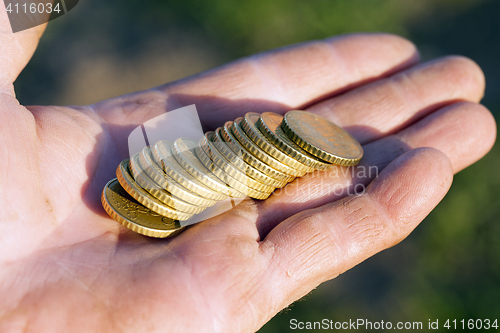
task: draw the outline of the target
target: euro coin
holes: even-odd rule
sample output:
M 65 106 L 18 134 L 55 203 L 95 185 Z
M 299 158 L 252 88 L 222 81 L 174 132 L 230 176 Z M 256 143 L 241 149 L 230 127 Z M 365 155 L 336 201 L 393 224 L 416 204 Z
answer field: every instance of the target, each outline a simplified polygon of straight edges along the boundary
M 230 186 L 238 191 L 255 199 L 266 199 L 274 189 L 271 186 L 267 192 L 263 192 L 250 187 L 247 183 L 250 179 L 245 175 L 241 174 L 237 174 L 238 179 L 230 174 L 236 175 L 234 167 L 227 163 L 223 163 L 221 159 L 217 157 L 215 162 L 212 155 L 216 153 L 211 152 L 209 146 L 205 144 L 199 146 L 196 150 L 197 155 L 206 168 L 213 172 L 218 177 L 222 178 Z M 233 169 L 228 174 L 227 170 L 231 168 Z M 238 177 L 243 175 L 244 177 Z
M 166 190 L 175 196 L 195 206 L 210 207 L 214 205 L 217 201 L 199 196 L 183 186 L 163 171 L 161 164 L 161 160 L 155 158 L 151 147 L 145 147 L 139 155 L 138 163 L 150 178 L 162 188 Z
M 212 137 L 215 149 L 230 163 L 244 173 L 250 177 L 260 182 L 260 183 L 267 184 L 275 188 L 280 188 L 286 185 L 288 183 L 285 181 L 280 181 L 275 179 L 249 164 L 250 163 L 246 163 L 243 157 L 243 152 L 240 147 L 239 151 L 237 147 L 230 148 L 229 145 L 234 145 L 233 143 L 225 142 L 220 133 L 222 129 L 218 128 Z
M 117 168 L 117 178 L 121 185 L 133 198 L 146 207 L 158 214 L 177 220 L 187 220 L 194 214 L 189 214 L 178 211 L 166 205 L 137 184 L 130 172 L 129 167 L 129 160 L 123 160 Z
M 278 170 L 265 163 L 255 156 L 241 144 L 238 140 L 233 134 L 231 128 L 233 122 L 231 121 L 226 123 L 223 127 L 216 130 L 216 134 L 219 139 L 227 144 L 229 148 L 233 150 L 233 152 L 237 154 L 241 154 L 245 162 L 256 169 L 278 181 L 289 182 L 293 181 L 295 177 Z M 283 165 L 283 167 L 290 168 L 284 165 Z M 280 163 L 277 160 L 276 163 Z M 271 159 L 270 155 L 268 158 Z
M 133 198 L 125 191 L 116 178 L 108 182 L 104 187 L 101 198 L 102 205 L 109 216 L 129 229 L 140 234 L 151 237 L 163 238 L 177 234 L 183 230 L 179 222 L 156 213 L 142 205 Z
M 245 194 L 229 186 L 225 178 L 225 174 L 216 175 L 205 166 L 196 155 L 195 151 L 198 146 L 198 142 L 187 138 L 179 138 L 173 143 L 172 150 L 173 155 L 182 167 L 184 167 L 191 175 L 204 184 L 214 190 L 232 197 L 245 197 Z
M 260 115 L 255 113 L 247 113 L 241 120 L 239 123 L 245 132 L 252 140 L 256 144 L 263 150 L 270 155 L 292 168 L 305 172 L 310 172 L 314 171 L 314 168 L 308 166 L 296 160 L 292 157 L 284 153 L 280 150 L 271 142 L 267 139 L 261 131 L 257 128 L 256 124 L 260 117 Z M 238 122 L 238 119 L 235 121 Z
M 164 189 L 148 176 L 141 166 L 139 162 L 139 156 L 137 153 L 130 161 L 130 167 L 133 176 L 136 182 L 144 189 L 159 200 L 168 206 L 176 210 L 186 213 L 191 214 L 195 214 L 199 213 L 205 209 L 205 207 L 193 205 L 180 199 L 173 195 L 169 192 Z
M 235 157 L 233 162 L 231 162 L 221 154 L 217 146 L 222 146 L 214 142 L 215 132 L 207 132 L 203 138 L 199 141 L 199 148 L 203 149 L 208 154 L 211 161 L 225 171 L 228 175 L 251 188 L 261 192 L 270 192 L 274 191 L 275 187 L 268 185 L 263 181 L 261 182 L 250 177 L 245 173 L 247 172 L 241 170 L 243 164 L 245 164 L 241 158 Z M 200 157 L 200 154 L 196 155 Z
M 243 146 L 251 152 L 254 156 L 270 166 L 291 176 L 298 177 L 305 175 L 307 171 L 298 170 L 291 167 L 287 165 L 260 148 L 257 144 L 252 141 L 245 132 L 240 125 L 241 118 L 237 118 L 232 124 L 230 129 L 232 133 Z
M 282 123 L 282 127 L 286 134 L 296 143 L 311 154 L 319 158 L 328 162 L 340 165 L 354 165 L 358 164 L 363 155 L 363 150 L 359 142 L 346 131 L 326 119 L 311 113 L 297 110 L 286 112 Z
M 122 161 L 116 170 L 117 179 L 110 181 L 103 190 L 101 197 L 103 207 L 111 217 L 133 231 L 152 237 L 170 237 L 184 229 L 179 221 L 190 220 L 194 222 L 235 206 L 233 198 L 249 197 L 264 200 L 274 193 L 274 189 L 283 187 L 294 179 L 316 170 L 327 170 L 336 165 L 356 165 L 362 157 L 363 150 L 360 144 L 346 131 L 325 119 L 310 113 L 296 110 L 287 113 L 283 116 L 272 112 L 248 113 L 243 117 L 226 123 L 212 132 L 208 132 L 198 141 L 179 137 L 173 142 L 160 140 L 152 147 L 146 147 L 129 159 Z M 223 204 L 192 220 L 192 216 L 231 197 L 232 205 Z
M 212 189 L 197 179 L 182 166 L 177 161 L 172 154 L 171 145 L 168 141 L 163 140 L 156 142 L 154 153 L 157 158 L 162 161 L 163 168 L 166 174 L 173 178 L 182 185 L 200 196 L 217 201 L 225 200 L 228 196 L 228 195 Z
M 329 170 L 334 164 L 324 162 L 306 151 L 299 146 L 284 133 L 281 127 L 283 116 L 276 113 L 264 112 L 259 118 L 256 124 L 259 130 L 277 147 L 286 154 L 296 160 L 312 168 L 320 170 Z

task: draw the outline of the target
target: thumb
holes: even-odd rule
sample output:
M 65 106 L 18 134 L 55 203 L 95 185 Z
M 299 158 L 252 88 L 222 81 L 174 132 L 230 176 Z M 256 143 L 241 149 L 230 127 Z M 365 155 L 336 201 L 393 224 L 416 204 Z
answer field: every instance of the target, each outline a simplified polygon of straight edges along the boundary
M 31 58 L 37 46 L 38 42 L 44 31 L 47 23 L 13 34 L 5 6 L 4 0 L 0 5 L 0 91 L 14 96 L 13 83 L 23 69 Z

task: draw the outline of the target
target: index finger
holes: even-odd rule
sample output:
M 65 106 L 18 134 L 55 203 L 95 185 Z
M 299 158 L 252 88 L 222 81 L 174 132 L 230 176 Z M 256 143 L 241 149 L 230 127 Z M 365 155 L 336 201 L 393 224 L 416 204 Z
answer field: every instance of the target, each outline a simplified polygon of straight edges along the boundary
M 214 128 L 228 120 L 232 120 L 250 111 L 257 112 L 271 111 L 281 113 L 291 109 L 301 108 L 364 83 L 389 75 L 415 64 L 419 59 L 418 53 L 414 45 L 406 39 L 391 34 L 354 34 L 304 43 L 254 55 L 186 79 L 162 86 L 157 89 L 167 94 L 170 106 L 177 107 L 196 103 L 202 122 L 209 128 Z

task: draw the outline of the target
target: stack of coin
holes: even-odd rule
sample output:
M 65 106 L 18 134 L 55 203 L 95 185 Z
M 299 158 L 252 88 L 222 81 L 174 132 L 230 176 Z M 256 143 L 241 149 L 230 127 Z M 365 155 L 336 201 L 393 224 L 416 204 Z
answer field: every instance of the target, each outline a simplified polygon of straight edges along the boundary
M 139 153 L 121 162 L 116 171 L 117 178 L 107 183 L 101 196 L 103 207 L 111 217 L 133 231 L 152 237 L 170 237 L 184 229 L 179 221 L 184 221 L 221 201 L 231 198 L 249 197 L 262 200 L 268 198 L 276 188 L 281 188 L 296 178 L 317 170 L 327 170 L 336 165 L 356 165 L 364 154 L 361 146 L 349 133 L 324 118 L 304 111 L 294 110 L 283 115 L 267 112 L 262 114 L 248 113 L 243 117 L 226 123 L 214 131 L 208 132 L 197 142 L 187 138 L 178 138 L 175 142 L 159 141 L 153 146 L 147 146 Z

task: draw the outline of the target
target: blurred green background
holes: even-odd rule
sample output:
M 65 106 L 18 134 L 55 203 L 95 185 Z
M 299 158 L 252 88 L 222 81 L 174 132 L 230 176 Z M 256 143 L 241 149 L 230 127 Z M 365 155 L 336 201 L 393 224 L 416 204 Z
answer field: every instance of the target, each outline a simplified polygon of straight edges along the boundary
M 417 43 L 424 60 L 448 54 L 463 54 L 473 59 L 484 69 L 488 89 L 483 102 L 498 118 L 500 107 L 500 1 L 462 0 L 425 0 L 415 1 L 393 0 L 353 1 L 301 0 L 221 0 L 215 1 L 191 0 L 109 1 L 83 0 L 74 10 L 50 24 L 33 59 L 15 83 L 17 94 L 22 104 L 84 104 L 165 83 L 218 65 L 239 57 L 288 44 L 345 33 L 361 31 L 380 31 L 397 33 Z M 497 169 L 500 162 L 500 150 L 497 146 L 484 159 L 457 175 L 450 192 L 439 206 L 409 238 L 396 247 L 377 255 L 332 281 L 325 283 L 266 324 L 260 332 L 290 332 L 289 322 L 293 317 L 300 321 L 319 321 L 325 318 L 337 321 L 362 318 L 373 321 L 423 321 L 425 326 L 428 320 L 500 318 L 500 174 Z

